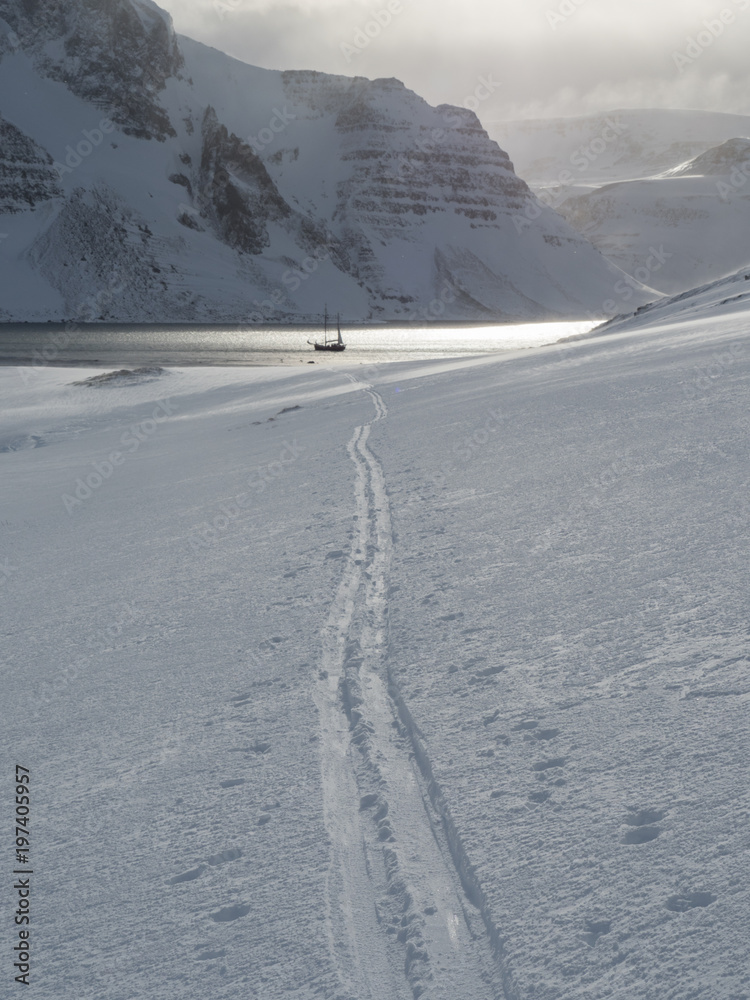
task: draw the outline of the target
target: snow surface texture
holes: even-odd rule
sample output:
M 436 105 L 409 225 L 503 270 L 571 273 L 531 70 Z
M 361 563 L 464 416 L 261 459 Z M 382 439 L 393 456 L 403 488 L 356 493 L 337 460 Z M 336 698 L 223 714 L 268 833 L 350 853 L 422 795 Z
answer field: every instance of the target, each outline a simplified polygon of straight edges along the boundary
M 508 149 L 517 169 L 558 213 L 623 270 L 662 292 L 672 295 L 727 275 L 750 263 L 747 236 L 750 214 L 750 117 L 706 112 L 614 111 L 610 115 L 491 126 L 492 134 Z
M 542 319 L 609 315 L 602 307 L 623 274 L 555 213 L 538 201 L 472 112 L 447 106 L 434 108 L 394 79 L 369 80 L 306 72 L 275 72 L 248 66 L 204 45 L 174 35 L 168 14 L 140 0 L 44 0 L 27 8 L 14 0 L 0 0 L 0 224 L 3 273 L 0 320 L 246 321 L 254 324 L 319 317 L 326 303 L 348 321 L 400 319 Z M 659 296 L 639 284 L 631 291 L 636 306 Z
M 377 1000 L 382 997 L 659 1000 L 750 998 L 748 724 L 750 681 L 747 612 L 749 282 L 742 275 L 592 336 L 512 355 L 351 369 L 175 369 L 75 386 L 98 370 L 1 369 L 6 415 L 1 450 L 3 604 L 7 623 L 3 651 L 3 756 L 32 769 L 35 960 L 31 995 L 118 1000 L 146 997 Z

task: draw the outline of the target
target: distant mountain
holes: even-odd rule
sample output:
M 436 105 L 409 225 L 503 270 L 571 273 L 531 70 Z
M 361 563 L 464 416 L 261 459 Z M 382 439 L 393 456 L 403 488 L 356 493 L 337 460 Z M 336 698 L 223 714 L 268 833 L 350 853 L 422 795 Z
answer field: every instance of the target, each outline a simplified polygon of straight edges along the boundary
M 516 163 L 531 180 L 536 192 L 599 250 L 629 274 L 670 296 L 733 273 L 750 262 L 750 124 L 750 117 L 699 112 L 643 111 L 618 111 L 606 116 L 544 122 L 513 123 L 493 130 L 506 143 Z
M 174 33 L 169 16 L 149 0 L 0 0 L 0 255 L 2 259 L 1 319 L 91 319 L 145 321 L 277 322 L 318 318 L 326 302 L 348 320 L 431 319 L 536 319 L 606 314 L 605 301 L 618 310 L 624 300 L 614 290 L 626 277 L 553 211 L 539 202 L 471 111 L 444 105 L 435 109 L 397 81 L 342 77 L 310 72 L 275 72 L 252 67 Z M 630 281 L 626 309 L 652 299 L 656 292 Z
M 730 176 L 738 170 L 746 176 L 750 175 L 750 138 L 734 138 L 714 147 L 667 172 L 666 176 Z M 741 182 L 738 187 L 745 186 Z
M 568 198 L 557 209 L 564 217 L 615 263 L 631 274 L 667 294 L 679 293 L 732 273 L 750 262 L 750 140 L 737 138 L 722 144 L 657 177 L 606 185 L 589 193 Z M 655 248 L 659 252 L 656 266 L 647 266 Z
M 619 181 L 651 177 L 669 170 L 733 138 L 750 135 L 750 116 L 698 111 L 653 109 L 621 109 L 604 114 L 565 118 L 485 123 L 489 133 L 509 154 L 515 168 L 536 191 L 556 187 L 580 189 Z M 559 175 L 564 172 L 571 174 L 572 180 L 561 185 Z

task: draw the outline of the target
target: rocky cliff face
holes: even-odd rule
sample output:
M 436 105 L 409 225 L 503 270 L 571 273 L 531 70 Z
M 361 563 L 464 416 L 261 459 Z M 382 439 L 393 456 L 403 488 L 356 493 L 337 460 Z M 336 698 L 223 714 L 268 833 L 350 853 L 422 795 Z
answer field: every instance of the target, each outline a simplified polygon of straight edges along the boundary
M 62 196 L 62 191 L 58 183 L 58 176 L 53 166 L 52 157 L 11 123 L 0 117 L 0 213 L 14 213 L 26 210 L 50 199 Z
M 0 15 L 13 30 L 18 46 L 32 56 L 40 74 L 62 82 L 76 95 L 107 109 L 112 119 L 120 125 L 125 133 L 141 137 L 162 139 L 175 134 L 166 112 L 157 102 L 168 78 L 179 72 L 182 60 L 169 15 L 149 0 L 34 0 L 28 3 L 17 0 L 0 0 Z
M 122 289 L 94 319 L 281 322 L 318 317 L 327 301 L 348 320 L 445 319 L 523 319 L 599 315 L 621 273 L 551 210 L 540 204 L 471 111 L 444 106 L 435 109 L 394 79 L 372 81 L 308 72 L 280 73 L 253 68 L 188 39 L 175 38 L 169 17 L 148 0 L 0 0 L 0 89 L 4 124 L 0 185 L 5 212 L 24 215 L 23 224 L 0 223 L 6 235 L 1 251 L 19 279 L 1 306 L 5 318 L 67 318 L 102 282 Z M 634 306 L 653 297 L 644 289 L 633 290 Z
M 491 316 L 511 319 L 555 314 L 602 303 L 584 283 L 558 273 L 569 254 L 580 253 L 597 280 L 609 283 L 605 262 L 552 212 L 540 205 L 526 183 L 517 176 L 507 154 L 490 139 L 473 112 L 445 105 L 433 108 L 397 80 L 351 79 L 310 72 L 286 72 L 282 77 L 286 125 L 265 162 L 284 196 L 301 196 L 299 160 L 317 180 L 308 199 L 309 209 L 321 213 L 346 248 L 354 273 L 371 298 L 373 315 L 424 313 L 425 303 L 442 313 L 449 304 L 455 314 L 476 318 Z M 312 129 L 328 137 L 331 165 L 302 142 Z
M 198 180 L 199 203 L 203 214 L 212 222 L 220 238 L 230 246 L 250 254 L 260 254 L 269 244 L 268 222 L 286 220 L 291 214 L 291 209 L 280 195 L 262 162 L 245 143 L 219 123 L 215 111 L 210 106 L 204 115 L 201 132 L 202 146 Z

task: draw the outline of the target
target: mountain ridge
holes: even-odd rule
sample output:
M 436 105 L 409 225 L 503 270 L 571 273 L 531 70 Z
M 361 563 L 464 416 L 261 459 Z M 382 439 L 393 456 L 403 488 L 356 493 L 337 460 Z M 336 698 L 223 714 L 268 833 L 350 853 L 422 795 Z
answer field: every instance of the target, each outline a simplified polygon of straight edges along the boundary
M 126 321 L 296 321 L 321 313 L 324 302 L 335 302 L 346 320 L 374 321 L 422 318 L 493 321 L 597 316 L 624 275 L 535 197 L 472 111 L 443 105 L 436 109 L 396 80 L 259 69 L 175 33 L 168 15 L 148 0 L 43 0 L 30 14 L 17 0 L 0 0 L 0 15 L 9 27 L 0 55 L 0 113 L 59 174 L 40 187 L 31 207 L 20 198 L 0 220 L 9 283 L 0 302 L 0 319 L 68 319 L 81 302 L 116 273 L 129 291 L 107 302 L 95 319 Z M 6 186 L 20 178 L 19 163 L 4 162 Z M 653 289 L 635 286 L 634 306 L 654 298 Z M 85 238 L 92 226 L 110 236 Z

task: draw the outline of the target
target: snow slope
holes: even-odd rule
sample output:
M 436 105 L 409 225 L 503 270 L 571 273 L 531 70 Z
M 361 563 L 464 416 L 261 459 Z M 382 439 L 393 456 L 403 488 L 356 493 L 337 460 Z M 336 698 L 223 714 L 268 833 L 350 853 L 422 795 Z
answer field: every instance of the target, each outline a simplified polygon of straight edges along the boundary
M 744 275 L 734 280 L 578 340 L 512 355 L 353 369 L 176 369 L 75 387 L 94 371 L 1 369 L 5 415 L 2 441 L 3 757 L 32 770 L 33 996 L 92 998 L 436 998 L 737 1000 L 749 996 L 747 740 L 748 315 Z
M 0 0 L 0 135 L 14 137 L 0 148 L 0 180 L 3 271 L 13 278 L 2 286 L 0 319 L 30 320 L 231 321 L 270 322 L 317 317 L 328 300 L 350 321 L 416 318 L 424 308 L 445 319 L 539 319 L 604 315 L 600 306 L 623 275 L 551 210 L 540 204 L 472 112 L 447 106 L 433 108 L 396 80 L 369 80 L 305 72 L 274 72 L 249 66 L 174 33 L 168 14 L 144 0 L 46 0 L 31 7 Z M 638 305 L 657 297 L 653 289 L 635 287 Z
M 632 329 L 670 324 L 679 324 L 698 319 L 706 322 L 717 316 L 732 315 L 747 309 L 750 303 L 750 269 L 742 269 L 737 273 L 677 295 L 663 298 L 657 302 L 641 307 L 628 317 L 617 317 L 593 330 L 595 336 L 606 335 L 621 329 Z M 578 335 L 574 335 L 573 339 L 578 339 Z

